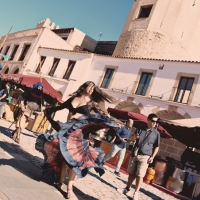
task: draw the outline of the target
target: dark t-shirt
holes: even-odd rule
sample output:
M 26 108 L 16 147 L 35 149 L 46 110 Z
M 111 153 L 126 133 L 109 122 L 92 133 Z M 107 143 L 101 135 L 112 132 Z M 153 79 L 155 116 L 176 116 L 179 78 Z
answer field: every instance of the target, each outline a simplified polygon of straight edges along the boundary
M 8 97 L 9 93 L 7 89 L 4 89 L 3 94 L 2 92 L 2 96 L 6 94 L 6 96 L 2 99 L 0 101 L 2 102 L 6 102 Z
M 24 104 L 27 105 L 29 101 L 30 102 L 33 102 L 37 104 L 38 106 L 38 107 L 37 111 L 41 111 L 41 107 L 40 109 L 41 103 L 43 107 L 44 105 L 44 101 L 43 97 L 39 98 L 36 98 L 38 97 L 32 95 L 31 92 L 31 90 L 28 90 L 26 91 L 22 94 L 22 98 L 24 99 Z

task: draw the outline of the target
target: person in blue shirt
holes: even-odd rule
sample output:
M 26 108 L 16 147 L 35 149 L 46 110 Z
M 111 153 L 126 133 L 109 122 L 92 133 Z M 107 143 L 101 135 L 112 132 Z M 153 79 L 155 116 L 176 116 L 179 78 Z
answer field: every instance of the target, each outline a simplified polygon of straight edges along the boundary
M 117 129 L 116 134 L 116 135 L 115 139 L 113 143 L 111 152 L 103 159 L 103 164 L 108 160 L 113 157 L 115 156 L 115 154 L 119 152 L 119 157 L 116 168 L 114 173 L 118 176 L 120 176 L 120 175 L 119 171 L 123 161 L 125 155 L 126 149 L 126 145 L 127 141 L 129 138 L 133 124 L 134 123 L 132 119 L 129 119 L 127 122 L 127 124 L 121 128 Z
M 2 93 L 0 97 L 0 118 L 1 120 L 4 112 L 4 108 L 7 103 L 8 99 L 7 99 L 9 95 L 11 84 L 10 83 L 6 83 L 5 85 L 5 89 L 2 90 Z
M 125 188 L 120 188 L 116 190 L 120 193 L 128 195 L 131 188 L 133 182 L 136 180 L 135 185 L 135 191 L 132 200 L 136 200 L 140 199 L 139 196 L 139 191 L 143 182 L 143 179 L 146 173 L 149 164 L 152 163 L 155 157 L 159 150 L 160 142 L 160 133 L 158 132 L 156 128 L 158 124 L 158 118 L 156 114 L 152 113 L 148 115 L 147 120 L 147 127 L 138 127 L 133 135 L 134 139 L 135 138 L 136 142 L 132 151 L 132 153 L 130 157 L 128 166 L 127 171 L 129 174 L 127 184 Z

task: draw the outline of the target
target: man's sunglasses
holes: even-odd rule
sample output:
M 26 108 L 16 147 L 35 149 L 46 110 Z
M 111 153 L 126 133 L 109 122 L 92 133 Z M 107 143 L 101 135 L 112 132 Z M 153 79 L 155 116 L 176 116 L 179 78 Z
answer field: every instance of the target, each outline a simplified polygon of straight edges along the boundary
M 150 120 L 154 123 L 158 123 L 158 119 L 157 121 L 152 119 Z

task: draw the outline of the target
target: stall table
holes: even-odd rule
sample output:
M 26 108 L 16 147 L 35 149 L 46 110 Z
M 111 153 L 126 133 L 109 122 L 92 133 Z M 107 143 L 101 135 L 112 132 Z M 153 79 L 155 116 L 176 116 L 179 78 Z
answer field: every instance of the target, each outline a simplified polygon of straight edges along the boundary
M 38 133 L 46 133 L 47 127 L 48 129 L 49 122 L 45 116 L 37 115 L 35 115 L 33 119 L 30 120 L 26 128 L 27 130 Z M 15 104 L 9 103 L 7 104 L 11 107 L 10 108 L 14 115 L 16 121 L 16 119 L 19 113 L 20 108 L 21 109 L 18 104 Z

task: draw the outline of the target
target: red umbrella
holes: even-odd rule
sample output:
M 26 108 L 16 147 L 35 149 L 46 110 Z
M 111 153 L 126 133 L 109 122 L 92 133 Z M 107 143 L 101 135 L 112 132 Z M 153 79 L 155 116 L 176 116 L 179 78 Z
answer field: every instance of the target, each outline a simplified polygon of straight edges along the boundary
M 147 122 L 147 116 L 144 115 L 139 113 L 131 112 L 123 110 L 116 109 L 110 108 L 108 108 L 108 113 L 109 111 L 110 115 L 118 119 L 125 120 L 131 119 L 130 118 L 134 120 L 134 127 L 146 126 Z M 160 132 L 161 136 L 161 137 L 168 138 L 172 138 L 172 137 L 162 126 L 158 126 L 158 131 Z
M 29 76 L 20 74 L 0 74 L 0 78 L 3 80 L 16 83 L 17 84 L 23 85 L 27 87 L 32 88 L 34 83 L 41 82 L 44 86 L 44 94 L 48 95 L 60 102 L 62 98 L 62 96 L 47 82 L 45 78 L 42 78 L 42 80 L 40 80 L 40 77 Z

